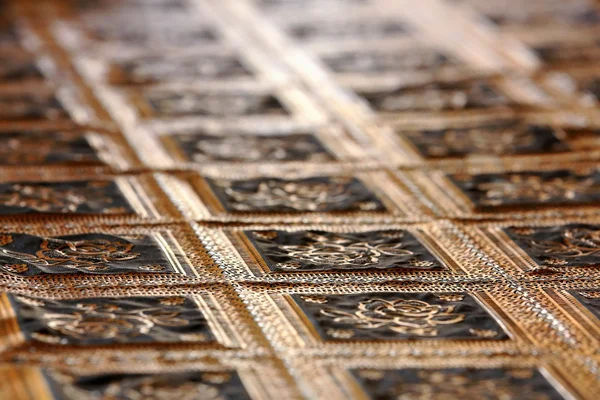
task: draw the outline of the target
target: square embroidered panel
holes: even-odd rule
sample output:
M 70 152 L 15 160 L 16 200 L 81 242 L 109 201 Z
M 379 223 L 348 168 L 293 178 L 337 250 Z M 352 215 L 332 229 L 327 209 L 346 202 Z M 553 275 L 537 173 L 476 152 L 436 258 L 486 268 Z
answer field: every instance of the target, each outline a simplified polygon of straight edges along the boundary
M 600 2 L 589 0 L 0 0 L 0 400 L 347 400 L 560 400 L 598 400 L 600 391 Z

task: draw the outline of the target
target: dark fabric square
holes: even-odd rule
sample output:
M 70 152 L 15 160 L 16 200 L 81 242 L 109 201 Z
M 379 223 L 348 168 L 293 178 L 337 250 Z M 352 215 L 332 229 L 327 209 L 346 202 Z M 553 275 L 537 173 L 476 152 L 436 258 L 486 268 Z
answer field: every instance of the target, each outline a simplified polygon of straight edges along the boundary
M 492 155 L 499 156 L 521 154 L 538 154 L 559 152 L 569 150 L 568 145 L 557 137 L 552 127 L 525 124 L 518 121 L 499 121 L 495 123 L 464 128 L 450 128 L 439 130 L 426 130 L 402 132 L 417 148 L 422 155 L 429 158 L 462 157 L 477 155 L 485 156 Z
M 401 270 L 442 270 L 446 267 L 424 247 L 415 236 L 406 230 L 351 233 L 342 233 L 319 231 L 285 232 L 287 231 L 248 231 L 244 232 L 258 251 L 271 272 L 298 271 L 345 271 L 378 269 Z
M 180 92 L 146 92 L 144 96 L 155 113 L 159 116 L 186 116 L 184 115 L 227 117 L 257 115 L 288 115 L 287 111 L 278 99 L 271 95 L 262 95 L 235 93 L 210 93 Z
M 138 343 L 213 342 L 215 339 L 204 316 L 193 299 L 184 297 L 137 297 L 115 298 L 92 298 L 68 300 L 43 299 L 17 295 L 8 295 L 16 315 L 20 329 L 28 339 L 54 344 L 83 346 Z
M 593 267 L 600 266 L 600 225 L 570 224 L 547 227 L 513 227 L 507 228 L 503 231 L 531 258 L 540 266 L 555 268 L 584 267 Z
M 377 293 L 308 296 L 302 295 L 292 295 L 293 300 L 306 316 L 321 338 L 327 341 L 366 341 L 431 340 L 449 339 L 460 340 L 505 340 L 509 338 L 500 325 L 471 295 L 464 293 L 402 293 L 385 292 Z
M 8 120 L 31 119 L 43 119 L 54 120 L 62 118 L 68 118 L 69 116 L 66 110 L 55 96 L 39 93 L 5 93 L 0 95 L 0 119 Z
M 573 290 L 568 292 L 586 309 L 600 322 L 600 290 Z
M 450 368 L 448 369 L 407 369 L 389 370 L 355 369 L 350 371 L 368 398 L 373 400 L 422 399 L 466 400 L 471 399 L 524 399 L 557 400 L 564 399 L 537 369 L 525 368 L 492 368 L 488 369 L 464 368 Z
M 232 212 L 344 212 L 367 211 L 385 211 L 384 205 L 358 179 L 352 178 L 314 177 L 296 180 L 286 180 L 275 178 L 260 178 L 241 181 L 231 181 L 206 179 L 213 191 L 227 211 Z
M 394 73 L 412 71 L 420 71 L 424 70 L 429 71 L 451 64 L 447 57 L 434 51 L 412 48 L 414 49 L 401 49 L 391 52 L 380 51 L 380 52 L 369 51 L 353 52 L 345 52 L 322 56 L 321 59 L 331 70 L 337 73 Z
M 138 400 L 145 399 L 178 400 L 251 400 L 237 372 L 233 371 L 216 372 L 202 371 L 191 371 L 157 374 L 118 374 L 83 376 L 72 376 L 54 371 L 46 371 L 45 375 L 57 400 L 79 400 L 83 398 L 113 399 L 117 400 L 126 399 Z
M 6 183 L 0 184 L 0 214 L 7 215 L 29 213 L 91 214 L 131 214 L 135 212 L 116 183 L 111 181 L 73 181 L 69 182 L 56 182 L 52 183 L 40 182 Z
M 312 22 L 292 24 L 288 29 L 289 34 L 296 39 L 308 41 L 313 40 L 326 40 L 343 39 L 356 36 L 363 38 L 382 38 L 399 35 L 403 36 L 407 34 L 407 29 L 405 25 L 396 21 L 387 21 L 381 20 L 372 22 L 368 21 L 350 22 L 316 23 Z
M 111 74 L 111 82 L 121 84 L 145 84 L 183 80 L 204 79 L 215 79 L 247 77 L 251 75 L 250 71 L 234 57 L 212 55 L 194 56 L 169 56 L 156 55 L 147 56 L 128 61 L 121 62 L 116 65 Z
M 445 83 L 432 83 L 416 87 L 406 87 L 376 92 L 363 92 L 357 93 L 370 104 L 375 111 L 389 113 L 415 111 L 440 111 L 487 108 L 507 106 L 512 103 L 508 98 L 484 81 L 466 81 L 468 82 Z
M 332 161 L 333 157 L 314 135 L 306 134 L 276 135 L 239 135 L 216 136 L 189 134 L 179 134 L 173 136 L 182 151 L 190 162 L 223 161 L 256 162 L 265 161 L 304 161 L 319 162 Z
M 101 162 L 96 150 L 83 135 L 57 131 L 42 132 L 38 131 L 22 131 L 18 132 L 0 132 L 0 165 L 31 165 L 54 164 L 69 164 L 76 163 L 81 164 Z
M 517 173 L 512 173 L 469 175 L 454 175 L 449 177 L 478 208 L 482 208 L 506 206 L 539 206 L 543 205 L 554 206 L 577 204 L 591 204 L 600 201 L 600 171 L 595 171 L 581 175 L 569 170 L 559 170 L 555 171 L 536 171 Z
M 94 233 L 54 237 L 43 237 L 25 234 L 11 233 L 2 233 L 0 237 L 0 271 L 22 276 L 65 274 L 108 274 L 131 273 L 175 273 L 176 271 L 164 251 L 152 237 L 148 236 L 119 237 L 111 235 Z
M 43 75 L 37 66 L 33 57 L 24 52 L 16 51 L 0 54 L 0 82 L 4 81 L 9 83 L 29 79 L 42 79 Z

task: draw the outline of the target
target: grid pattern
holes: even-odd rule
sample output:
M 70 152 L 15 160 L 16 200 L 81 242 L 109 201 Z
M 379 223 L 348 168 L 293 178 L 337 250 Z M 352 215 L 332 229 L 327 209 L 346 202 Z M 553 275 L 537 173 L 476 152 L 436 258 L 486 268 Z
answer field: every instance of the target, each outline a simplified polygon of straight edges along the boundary
M 0 311 L 0 398 L 15 399 L 297 399 L 423 399 L 478 398 L 595 399 L 600 392 L 598 344 L 600 339 L 600 133 L 599 97 L 600 9 L 592 0 L 511 0 L 218 0 L 36 1 L 0 1 Z

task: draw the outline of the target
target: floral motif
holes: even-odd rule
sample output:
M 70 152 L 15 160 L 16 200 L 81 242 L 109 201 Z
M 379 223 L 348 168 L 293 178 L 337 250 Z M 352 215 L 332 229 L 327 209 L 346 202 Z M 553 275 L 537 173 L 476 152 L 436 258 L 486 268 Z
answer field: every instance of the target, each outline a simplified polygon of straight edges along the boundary
M 280 103 L 275 97 L 267 95 L 251 95 L 229 94 L 222 95 L 208 94 L 203 94 L 191 92 L 165 93 L 156 92 L 148 94 L 148 99 L 152 107 L 161 114 L 170 115 L 185 115 L 189 114 L 221 116 L 238 116 L 258 114 L 285 114 L 286 112 Z
M 300 160 L 317 162 L 330 161 L 331 157 L 319 142 L 311 135 L 294 134 L 285 136 L 252 136 L 246 135 L 224 136 L 211 136 L 179 135 L 177 138 L 182 148 L 193 162 L 203 162 L 217 160 L 243 161 L 250 162 L 266 160 L 281 161 L 287 161 Z
M 77 305 L 78 311 L 69 314 L 63 313 L 47 313 L 43 315 L 44 321 L 49 328 L 63 335 L 80 339 L 111 339 L 133 337 L 147 334 L 156 326 L 166 326 L 170 327 L 185 326 L 190 323 L 186 320 L 178 317 L 180 313 L 176 311 L 164 310 L 158 307 L 126 310 L 117 305 L 107 304 L 102 305 L 81 303 Z
M 203 372 L 197 371 L 180 372 L 164 374 L 117 374 L 86 376 L 76 376 L 57 371 L 52 371 L 51 377 L 56 383 L 61 393 L 69 399 L 85 399 L 92 398 L 97 399 L 158 400 L 168 399 L 189 400 L 203 400 L 250 399 L 237 373 L 230 371 Z
M 104 392 L 105 398 L 115 399 L 120 398 L 131 400 L 160 400 L 167 399 L 190 400 L 226 400 L 220 394 L 218 388 L 201 382 L 195 382 L 191 381 L 183 382 L 171 382 L 163 376 L 150 376 L 139 379 L 134 382 L 116 382 L 109 384 Z
M 259 184 L 257 191 L 253 193 L 239 192 L 232 188 L 227 188 L 226 192 L 235 202 L 234 207 L 239 210 L 251 210 L 260 207 L 271 207 L 284 206 L 303 211 L 317 211 L 325 205 L 338 203 L 346 201 L 346 195 L 344 182 L 333 185 L 321 182 L 317 183 L 289 182 L 285 182 L 273 180 L 269 180 Z
M 312 232 L 308 232 L 305 236 L 310 242 L 300 245 L 286 245 L 280 246 L 280 255 L 287 256 L 293 259 L 305 261 L 316 264 L 321 264 L 341 266 L 354 266 L 358 264 L 366 266 L 377 264 L 383 256 L 387 256 L 402 257 L 407 259 L 415 255 L 413 252 L 403 248 L 402 237 L 402 232 L 398 235 L 396 244 L 387 243 L 385 239 L 376 240 L 372 242 L 360 241 L 362 242 L 354 242 L 341 236 L 333 235 L 328 236 L 322 235 Z
M 107 187 L 109 191 L 114 191 L 109 182 L 89 182 L 85 184 L 40 184 L 36 183 L 26 184 L 10 184 L 0 192 L 0 205 L 22 209 L 27 209 L 39 212 L 72 213 L 77 212 L 84 212 L 83 208 L 90 209 L 86 212 L 93 212 L 110 214 L 127 213 L 127 207 L 111 207 L 115 199 L 104 193 L 103 189 Z
M 474 379 L 468 376 L 455 374 L 447 374 L 440 372 L 422 371 L 418 373 L 419 379 L 417 383 L 408 382 L 393 387 L 393 397 L 399 400 L 420 400 L 426 398 L 430 400 L 465 399 L 478 399 L 493 398 L 508 399 L 525 398 L 535 400 L 551 400 L 550 396 L 544 393 L 540 393 L 534 384 L 526 382 L 519 382 L 515 384 L 514 379 L 510 376 Z
M 481 205 L 495 206 L 502 205 L 508 200 L 547 202 L 557 199 L 565 199 L 572 200 L 581 194 L 596 194 L 600 192 L 600 187 L 593 178 L 582 179 L 576 176 L 556 177 L 549 179 L 534 175 L 511 174 L 505 180 L 481 183 L 477 185 L 477 190 L 484 193 L 484 196 L 481 200 Z
M 158 246 L 154 238 L 149 235 L 128 235 L 124 237 L 97 233 L 91 233 L 58 237 L 43 237 L 14 233 L 12 235 L 14 240 L 0 245 L 0 265 L 8 265 L 17 266 L 23 264 L 31 270 L 33 275 L 46 274 L 72 274 L 77 273 L 104 274 L 127 273 L 163 273 L 173 271 L 172 265 L 164 254 L 164 250 Z
M 344 211 L 360 210 L 365 211 L 379 210 L 383 208 L 382 204 L 369 192 L 360 181 L 352 178 L 309 178 L 300 180 L 288 181 L 277 179 L 265 179 L 243 182 L 227 182 L 221 181 L 215 182 L 228 198 L 227 203 L 234 211 L 246 211 L 287 210 L 303 212 Z
M 559 267 L 575 265 L 596 265 L 600 262 L 598 259 L 600 256 L 600 230 L 597 226 L 591 225 L 568 225 L 563 227 L 553 228 L 541 228 L 535 229 L 527 235 L 522 234 L 521 230 L 510 229 L 509 232 L 515 241 L 532 257 L 540 264 L 549 267 Z
M 110 262 L 131 260 L 137 258 L 141 254 L 132 252 L 134 244 L 122 241 L 113 241 L 105 239 L 71 241 L 54 238 L 45 238 L 40 245 L 40 250 L 36 252 L 36 262 L 46 265 L 77 269 L 81 268 L 90 270 L 108 268 Z
M 94 298 L 82 300 L 43 300 L 22 296 L 14 297 L 17 310 L 27 316 L 29 329 L 26 333 L 33 337 L 43 337 L 49 340 L 59 338 L 61 344 L 94 344 L 119 342 L 123 343 L 144 342 L 151 340 L 161 342 L 205 342 L 213 339 L 205 319 L 195 302 L 183 298 L 185 303 L 175 302 L 173 298 L 163 303 L 164 298 L 153 298 L 131 297 L 120 299 L 108 299 Z
M 73 162 L 96 163 L 100 161 L 94 148 L 90 145 L 85 137 L 78 137 L 60 132 L 45 132 L 41 134 L 30 132 L 25 133 L 11 134 L 3 134 L 0 138 L 0 164 L 9 165 L 28 165 L 61 162 Z
M 42 212 L 56 211 L 59 212 L 75 212 L 79 206 L 86 202 L 86 197 L 70 189 L 56 189 L 51 187 L 31 185 L 14 184 L 9 192 L 2 193 L 0 196 L 0 201 L 3 205 L 12 207 L 27 208 Z
M 483 81 L 478 82 L 440 83 L 435 83 L 417 87 L 410 87 L 398 89 L 391 93 L 366 94 L 365 96 L 378 111 L 387 112 L 395 112 L 425 110 L 436 110 L 481 108 L 508 105 L 510 100 Z
M 545 254 L 553 255 L 567 258 L 585 256 L 596 255 L 600 253 L 600 229 L 577 228 L 563 230 L 561 242 L 551 241 L 530 241 L 531 245 L 535 247 L 543 250 Z
M 418 300 L 397 299 L 390 301 L 382 299 L 372 299 L 358 303 L 357 310 L 352 313 L 335 309 L 322 309 L 320 314 L 332 318 L 335 323 L 349 324 L 360 329 L 373 329 L 386 328 L 396 333 L 420 336 L 438 336 L 438 326 L 457 324 L 465 320 L 465 314 L 454 313 L 454 307 L 431 304 Z
M 340 233 L 325 231 L 301 231 L 297 232 L 275 231 L 253 231 L 249 233 L 256 247 L 272 270 L 296 271 L 323 270 L 346 270 L 395 268 L 432 270 L 441 269 L 442 265 L 423 245 L 412 233 L 402 230 L 392 230 L 390 231 L 353 232 Z
M 520 149 L 533 145 L 536 141 L 536 136 L 535 131 L 524 129 L 512 126 L 508 126 L 500 129 L 487 129 L 483 128 L 463 129 L 452 129 L 446 130 L 440 138 L 431 142 L 429 135 L 422 138 L 422 142 L 427 145 L 427 151 L 429 155 L 439 157 L 454 154 L 466 154 L 473 153 L 490 154 L 490 153 L 499 155 L 516 153 Z

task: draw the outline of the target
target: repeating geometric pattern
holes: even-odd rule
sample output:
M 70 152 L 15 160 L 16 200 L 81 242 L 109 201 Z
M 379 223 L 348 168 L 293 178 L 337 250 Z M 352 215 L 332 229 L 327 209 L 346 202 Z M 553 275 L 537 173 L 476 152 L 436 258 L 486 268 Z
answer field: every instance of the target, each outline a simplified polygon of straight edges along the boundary
M 540 399 L 596 399 L 600 390 L 600 123 L 600 5 L 591 0 L 319 0 L 42 0 L 0 0 L 0 398 L 20 400 L 127 399 Z

